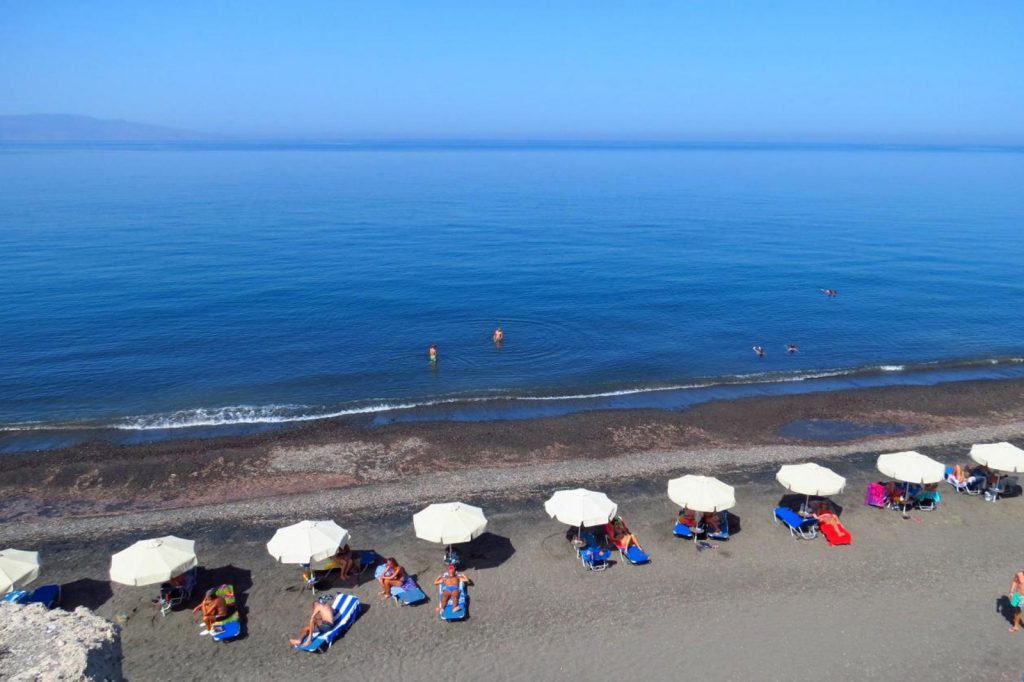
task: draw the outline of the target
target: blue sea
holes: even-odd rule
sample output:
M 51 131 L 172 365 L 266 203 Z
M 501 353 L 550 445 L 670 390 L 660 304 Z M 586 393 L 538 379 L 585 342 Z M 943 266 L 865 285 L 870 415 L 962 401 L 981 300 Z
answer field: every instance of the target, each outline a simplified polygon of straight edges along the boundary
M 523 418 L 590 409 L 645 407 L 676 409 L 708 399 L 957 379 L 1024 377 L 1024 149 L 801 146 L 498 144 L 254 144 L 3 146 L 0 159 L 0 451 L 62 445 L 99 435 L 123 442 L 235 432 L 334 415 L 355 415 L 376 424 L 397 420 Z M 490 339 L 499 324 L 507 339 L 499 348 Z M 426 360 L 431 342 L 440 350 L 436 366 Z

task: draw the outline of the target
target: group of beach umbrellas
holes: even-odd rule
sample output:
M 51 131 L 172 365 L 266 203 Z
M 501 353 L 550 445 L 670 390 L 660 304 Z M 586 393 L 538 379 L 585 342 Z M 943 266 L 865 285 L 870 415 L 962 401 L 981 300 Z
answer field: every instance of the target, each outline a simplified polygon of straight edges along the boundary
M 325 560 L 334 555 L 338 548 L 348 543 L 350 536 L 349 532 L 331 520 L 310 521 L 306 520 L 278 530 L 267 544 L 268 552 L 280 563 L 306 565 Z M 414 531 L 417 537 L 432 542 L 450 546 L 456 544 L 468 542 L 482 534 L 487 528 L 487 520 L 481 508 L 459 502 L 431 504 L 413 516 Z
M 165 582 L 197 566 L 195 541 L 174 536 L 163 536 L 139 541 L 111 556 L 110 580 L 127 585 L 140 586 Z M 267 545 L 268 552 L 281 563 L 307 565 L 327 559 L 350 540 L 350 533 L 332 520 L 305 520 L 276 531 Z M 427 541 L 450 546 L 471 541 L 486 530 L 487 520 L 481 508 L 459 502 L 430 504 L 412 517 L 416 536 Z M 606 494 L 579 488 L 557 491 L 543 504 L 547 514 L 565 524 L 580 528 L 603 525 L 616 517 L 619 508 Z M 668 497 L 682 508 L 704 513 L 715 513 L 729 509 L 736 504 L 734 488 L 713 477 L 686 475 L 668 482 Z M 878 471 L 909 486 L 936 483 L 944 479 L 947 468 L 941 463 L 914 450 L 880 455 L 877 461 Z M 814 463 L 783 465 L 776 475 L 776 480 L 788 490 L 802 495 L 827 497 L 844 491 L 846 480 L 831 470 Z M 38 578 L 41 566 L 38 552 L 9 548 L 0 551 L 0 594 L 24 587 Z M 1003 474 L 1024 473 L 1024 451 L 1008 442 L 972 445 L 970 456 L 976 463 Z

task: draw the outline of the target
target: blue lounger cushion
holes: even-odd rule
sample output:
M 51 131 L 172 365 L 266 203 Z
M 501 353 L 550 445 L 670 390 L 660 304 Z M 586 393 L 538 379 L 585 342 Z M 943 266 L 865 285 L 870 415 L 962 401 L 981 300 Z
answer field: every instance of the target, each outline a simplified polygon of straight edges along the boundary
M 339 594 L 331 605 L 334 612 L 334 622 L 331 628 L 316 634 L 306 646 L 296 645 L 296 649 L 311 652 L 330 647 L 333 642 L 340 634 L 348 629 L 359 615 L 360 607 L 359 599 L 355 595 L 347 594 Z
M 645 552 L 635 545 L 630 545 L 623 554 L 627 561 L 632 564 L 644 564 L 650 562 L 650 557 Z
M 444 609 L 439 615 L 443 620 L 452 621 L 461 620 L 465 618 L 467 614 L 467 595 L 465 583 L 460 583 L 459 588 L 458 602 L 459 610 L 455 611 L 453 605 L 449 602 Z M 440 600 L 444 590 L 439 585 L 439 591 L 438 598 Z

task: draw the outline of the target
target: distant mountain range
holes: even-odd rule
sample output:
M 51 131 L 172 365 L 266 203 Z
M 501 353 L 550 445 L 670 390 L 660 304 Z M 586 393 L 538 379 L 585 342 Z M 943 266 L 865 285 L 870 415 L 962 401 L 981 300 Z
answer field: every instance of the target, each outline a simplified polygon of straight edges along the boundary
M 0 115 L 0 142 L 107 142 L 127 141 L 149 142 L 216 139 L 214 136 L 197 132 L 115 119 L 100 119 L 86 116 L 63 114 L 31 114 L 27 115 Z

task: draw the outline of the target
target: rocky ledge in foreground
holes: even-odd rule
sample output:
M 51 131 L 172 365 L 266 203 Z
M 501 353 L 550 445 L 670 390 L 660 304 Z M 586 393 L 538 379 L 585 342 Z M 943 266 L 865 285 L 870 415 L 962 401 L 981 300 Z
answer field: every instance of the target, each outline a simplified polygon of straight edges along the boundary
M 22 605 L 0 602 L 0 678 L 14 682 L 73 680 L 89 680 L 118 682 L 122 680 L 120 628 L 99 616 L 82 606 L 70 613 L 59 609 L 48 611 L 40 604 Z

